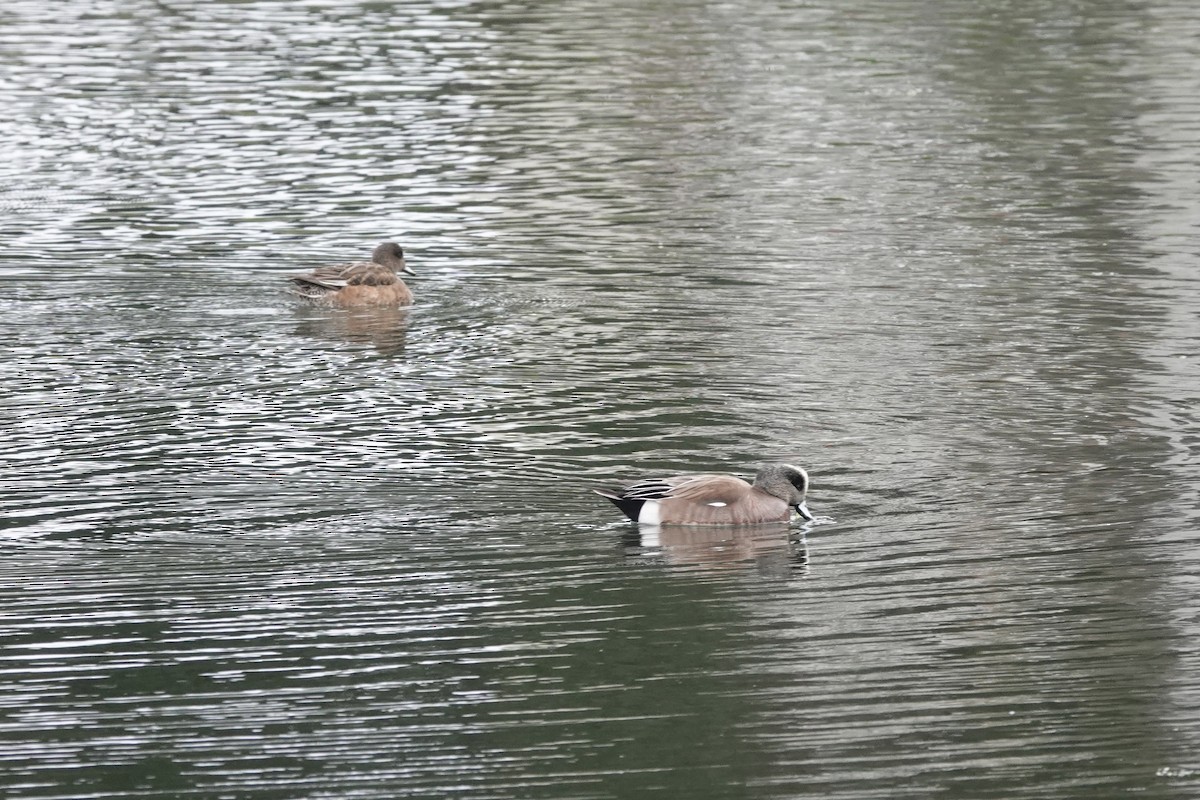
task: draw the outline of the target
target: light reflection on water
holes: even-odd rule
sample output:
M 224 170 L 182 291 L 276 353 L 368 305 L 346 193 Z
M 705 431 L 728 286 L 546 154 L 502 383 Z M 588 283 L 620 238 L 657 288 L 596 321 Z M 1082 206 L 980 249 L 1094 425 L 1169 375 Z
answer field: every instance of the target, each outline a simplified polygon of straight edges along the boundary
M 4 11 L 0 282 L 3 529 L 0 772 L 8 798 L 213 795 L 412 797 L 898 797 L 1191 796 L 1196 746 L 1193 556 L 1197 480 L 1196 288 L 1192 242 L 1199 86 L 1180 62 L 1200 23 L 1183 5 L 1013 3 L 988 12 L 863 2 L 835 11 L 669 3 L 626 9 L 580 1 L 547 8 L 485 4 L 134 4 L 126 8 L 15 3 Z M 685 469 L 745 472 L 770 459 L 807 465 L 818 523 L 807 530 L 633 531 L 587 488 L 619 478 Z M 399 312 L 341 313 L 294 307 L 279 275 L 366 254 L 382 238 L 398 238 L 411 254 L 417 305 Z

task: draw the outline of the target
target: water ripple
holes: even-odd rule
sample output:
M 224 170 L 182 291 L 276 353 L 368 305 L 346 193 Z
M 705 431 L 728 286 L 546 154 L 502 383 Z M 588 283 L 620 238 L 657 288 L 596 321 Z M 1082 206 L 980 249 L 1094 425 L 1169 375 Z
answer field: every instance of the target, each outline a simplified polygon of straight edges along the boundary
M 379 797 L 1073 797 L 1194 795 L 1196 453 L 1194 204 L 1197 86 L 1187 58 L 1200 23 L 1186 4 L 1001 7 L 987 13 L 864 0 L 839 9 L 572 0 L 562 5 L 130 2 L 14 2 L 4 8 L 0 184 L 0 426 L 0 628 L 1 785 L 14 798 L 223 795 Z M 749 472 L 768 459 L 809 466 L 816 525 L 755 530 L 634 530 L 590 486 L 680 469 Z M 295 307 L 280 276 L 365 255 L 382 239 L 400 240 L 417 272 L 412 309 L 347 313 Z

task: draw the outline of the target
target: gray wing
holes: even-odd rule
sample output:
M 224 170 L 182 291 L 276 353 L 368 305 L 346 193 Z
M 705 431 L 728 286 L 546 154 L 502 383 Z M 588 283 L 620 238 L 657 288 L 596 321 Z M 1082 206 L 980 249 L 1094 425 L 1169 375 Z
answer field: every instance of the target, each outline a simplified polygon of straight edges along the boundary
M 620 492 L 623 497 L 642 499 L 661 499 L 669 497 L 682 497 L 690 499 L 699 499 L 710 494 L 726 495 L 731 494 L 735 497 L 749 490 L 750 485 L 741 480 L 730 476 L 711 474 L 693 474 L 647 479 L 626 487 Z
M 288 280 L 302 286 L 306 284 L 336 291 L 348 285 L 351 274 L 355 269 L 370 265 L 370 262 L 355 262 L 318 268 L 308 273 L 299 274 L 288 276 Z

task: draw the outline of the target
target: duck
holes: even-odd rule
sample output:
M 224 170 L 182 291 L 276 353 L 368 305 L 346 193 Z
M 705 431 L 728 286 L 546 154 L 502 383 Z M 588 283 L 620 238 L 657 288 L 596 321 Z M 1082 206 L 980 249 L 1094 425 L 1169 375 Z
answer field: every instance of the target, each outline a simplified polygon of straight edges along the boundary
M 308 273 L 292 275 L 286 279 L 293 283 L 292 293 L 316 305 L 338 308 L 381 307 L 407 306 L 412 304 L 414 295 L 398 274 L 416 275 L 405 262 L 402 248 L 397 243 L 389 241 L 380 244 L 374 249 L 370 261 L 353 262 L 319 268 Z
M 609 500 L 633 522 L 649 525 L 747 525 L 788 522 L 793 510 L 807 522 L 815 520 L 806 505 L 806 495 L 810 482 L 808 473 L 801 467 L 781 463 L 762 466 L 751 483 L 730 474 L 695 474 L 645 479 L 616 490 L 592 489 L 595 493 Z

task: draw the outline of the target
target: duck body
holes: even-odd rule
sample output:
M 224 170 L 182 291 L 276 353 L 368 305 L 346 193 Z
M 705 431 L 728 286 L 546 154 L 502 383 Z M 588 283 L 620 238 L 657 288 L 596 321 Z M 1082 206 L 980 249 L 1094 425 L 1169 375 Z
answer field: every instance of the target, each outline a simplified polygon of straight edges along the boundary
M 286 278 L 293 284 L 292 293 L 316 305 L 337 308 L 375 307 L 391 307 L 412 305 L 413 295 L 398 273 L 416 274 L 405 264 L 402 248 L 394 242 L 384 242 L 375 248 L 371 261 L 355 262 L 318 268 L 308 273 L 293 275 Z
M 682 475 L 644 480 L 617 490 L 593 490 L 609 500 L 634 522 L 650 525 L 746 525 L 788 522 L 794 509 L 804 520 L 813 520 L 805 501 L 810 478 L 803 469 L 788 464 L 772 464 L 759 469 L 753 484 L 731 475 L 715 474 Z

